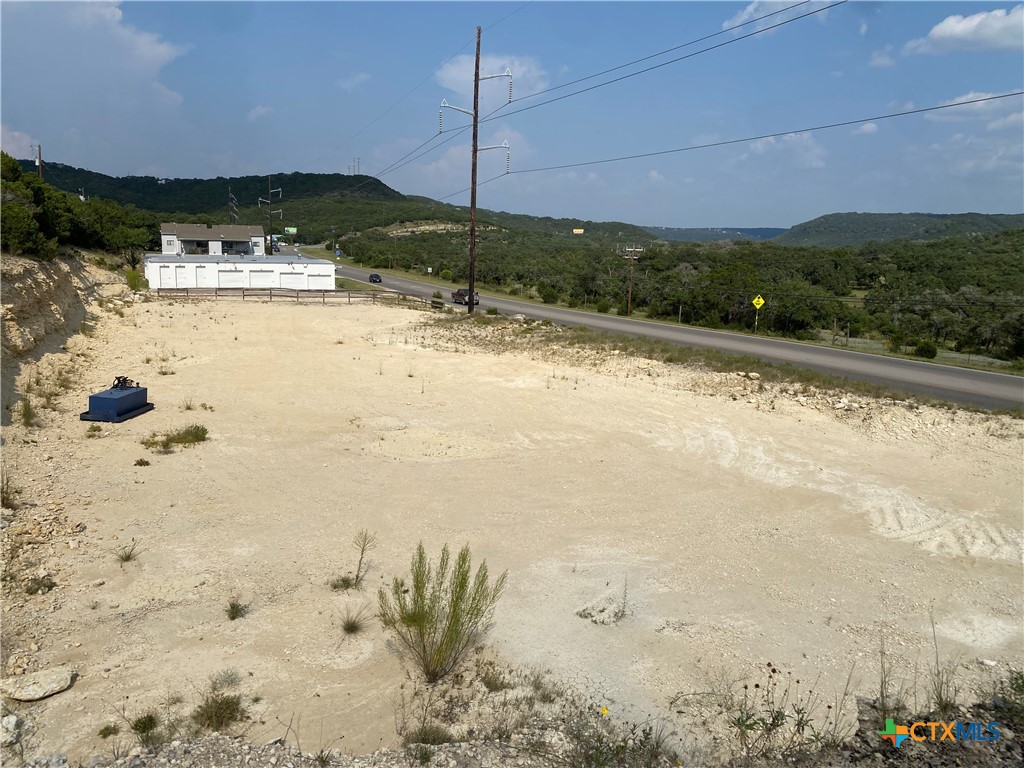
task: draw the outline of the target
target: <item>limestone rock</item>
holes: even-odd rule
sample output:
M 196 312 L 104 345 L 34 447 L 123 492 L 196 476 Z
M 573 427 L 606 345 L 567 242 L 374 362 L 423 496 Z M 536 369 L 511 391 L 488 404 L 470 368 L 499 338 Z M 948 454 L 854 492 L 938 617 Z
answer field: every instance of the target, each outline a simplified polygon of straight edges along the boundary
M 67 667 L 54 668 L 20 676 L 15 679 L 5 679 L 2 684 L 2 692 L 4 696 L 19 701 L 36 701 L 58 693 L 70 687 L 75 677 L 75 671 Z

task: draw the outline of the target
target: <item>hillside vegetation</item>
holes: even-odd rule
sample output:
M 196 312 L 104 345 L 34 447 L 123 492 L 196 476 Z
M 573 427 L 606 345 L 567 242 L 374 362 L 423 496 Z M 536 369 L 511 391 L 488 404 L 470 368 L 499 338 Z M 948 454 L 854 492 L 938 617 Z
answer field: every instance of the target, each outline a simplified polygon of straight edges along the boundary
M 793 227 L 782 235 L 774 238 L 774 242 L 785 245 L 833 247 L 899 240 L 935 240 L 954 236 L 988 234 L 1024 227 L 1024 214 L 983 214 L 975 213 L 953 214 L 903 213 L 836 213 L 820 217 Z
M 885 340 L 893 351 L 910 351 L 931 359 L 942 348 L 983 353 L 1011 361 L 1024 356 L 1024 216 L 957 216 L 846 214 L 815 220 L 830 226 L 851 221 L 868 224 L 922 219 L 917 234 L 967 226 L 969 233 L 937 240 L 910 238 L 842 247 L 794 247 L 773 241 L 666 242 L 630 224 L 535 217 L 483 210 L 478 212 L 477 280 L 483 288 L 555 303 L 640 314 L 715 328 L 752 330 L 756 319 L 759 331 L 812 339 L 822 329 Z M 335 191 L 315 197 L 282 201 L 283 226 L 297 226 L 299 242 L 333 242 L 357 262 L 372 267 L 402 269 L 464 283 L 468 277 L 468 209 L 418 197 L 406 197 L 386 188 L 386 197 L 374 198 Z M 227 222 L 227 208 L 202 214 L 160 213 L 93 197 L 83 201 L 23 172 L 17 161 L 3 155 L 4 251 L 46 258 L 55 256 L 62 244 L 120 253 L 128 264 L 135 267 L 143 249 L 158 249 L 160 221 Z M 241 223 L 267 223 L 264 211 L 254 206 L 239 209 Z M 297 188 L 334 179 L 331 175 L 293 174 Z M 644 247 L 635 263 L 622 258 L 622 248 L 629 243 Z M 750 302 L 757 294 L 766 300 L 758 313 Z M 209 181 L 225 188 L 235 179 Z

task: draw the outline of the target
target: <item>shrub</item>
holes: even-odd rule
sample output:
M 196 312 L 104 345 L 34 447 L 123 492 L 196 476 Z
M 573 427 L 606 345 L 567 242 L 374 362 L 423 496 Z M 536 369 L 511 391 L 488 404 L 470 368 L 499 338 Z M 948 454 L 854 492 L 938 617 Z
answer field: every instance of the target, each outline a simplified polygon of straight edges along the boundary
M 229 620 L 233 621 L 247 615 L 249 609 L 248 605 L 242 603 L 236 599 L 231 599 L 228 604 L 225 610 Z
M 30 427 L 34 425 L 36 420 L 36 414 L 34 408 L 30 399 L 27 397 L 21 401 L 21 416 L 22 424 L 26 427 Z
M 330 587 L 334 590 L 346 590 L 354 588 L 356 586 L 354 577 L 346 575 L 344 576 L 336 577 L 329 582 Z
M 241 694 L 228 694 L 212 691 L 205 695 L 202 701 L 191 714 L 191 718 L 199 727 L 213 731 L 221 731 L 226 727 L 242 719 L 245 715 Z
M 350 607 L 347 608 L 342 620 L 342 626 L 344 633 L 350 635 L 357 634 L 365 628 L 368 610 L 365 606 L 355 610 Z
M 559 292 L 553 286 L 544 285 L 539 288 L 539 292 L 542 302 L 548 304 L 552 304 L 557 303 L 559 296 Z
M 133 538 L 130 543 L 117 548 L 114 551 L 118 560 L 122 565 L 135 559 L 142 552 L 139 548 L 140 543 Z
M 442 281 L 451 282 L 453 278 L 453 272 L 449 269 L 445 269 L 440 272 L 439 277 Z
M 0 506 L 7 509 L 14 509 L 16 502 L 16 496 L 20 493 L 20 489 L 15 486 L 6 470 L 0 470 Z
M 493 307 L 489 307 L 485 310 L 487 315 L 495 316 L 499 313 L 497 308 L 492 306 Z
M 411 581 L 408 587 L 404 579 L 395 578 L 390 588 L 381 587 L 378 593 L 379 615 L 382 625 L 396 633 L 400 650 L 418 665 L 428 682 L 434 682 L 457 668 L 467 653 L 489 629 L 494 608 L 507 583 L 507 570 L 491 586 L 485 561 L 481 562 L 475 577 L 471 579 L 471 556 L 468 544 L 462 548 L 452 570 L 448 545 L 443 546 L 436 570 L 428 560 L 421 541 L 411 563 Z
M 937 355 L 938 351 L 936 343 L 929 339 L 925 339 L 917 341 L 913 354 L 918 357 L 929 359 L 934 359 Z
M 610 301 L 603 297 L 601 297 L 596 301 L 595 306 L 596 311 L 600 313 L 607 313 L 611 307 Z
M 142 273 L 136 268 L 129 268 L 125 270 L 125 275 L 128 288 L 134 292 L 140 292 L 148 289 L 148 283 Z
M 193 424 L 179 430 L 161 435 L 155 432 L 140 442 L 149 449 L 158 449 L 164 452 L 170 452 L 174 445 L 189 446 L 206 440 L 209 432 L 205 426 L 198 424 Z

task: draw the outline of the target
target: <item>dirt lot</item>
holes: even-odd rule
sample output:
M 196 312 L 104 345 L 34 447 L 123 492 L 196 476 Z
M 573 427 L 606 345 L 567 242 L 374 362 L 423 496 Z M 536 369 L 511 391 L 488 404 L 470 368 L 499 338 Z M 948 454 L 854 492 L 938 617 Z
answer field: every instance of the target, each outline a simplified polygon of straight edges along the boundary
M 3 460 L 21 502 L 5 527 L 5 554 L 16 559 L 4 587 L 5 676 L 69 664 L 79 675 L 72 689 L 18 711 L 34 728 L 28 751 L 84 757 L 107 749 L 96 732 L 122 708 L 135 713 L 174 694 L 192 697 L 218 669 L 239 669 L 246 693 L 262 697 L 248 738 L 261 743 L 284 733 L 282 722 L 300 722 L 308 742 L 344 734 L 343 749 L 359 753 L 395 744 L 394 701 L 406 679 L 379 626 L 350 639 L 339 628 L 345 610 L 374 605 L 374 587 L 404 572 L 418 540 L 432 553 L 468 542 L 494 573 L 508 568 L 510 581 L 490 637 L 497 652 L 513 666 L 549 669 L 626 718 L 658 713 L 681 725 L 700 714 L 668 703 L 676 693 L 706 690 L 710 680 L 751 673 L 769 660 L 831 692 L 855 664 L 861 693 L 876 690 L 880 641 L 907 678 L 933 661 L 931 615 L 943 659 L 959 658 L 964 684 L 1024 659 L 1022 563 L 1022 425 L 1008 418 L 824 396 L 737 376 L 689 371 L 620 355 L 602 359 L 545 342 L 529 353 L 507 351 L 532 333 L 559 334 L 512 321 L 498 330 L 449 324 L 428 328 L 423 312 L 368 306 L 208 302 L 107 305 L 93 331 L 20 366 L 5 360 L 17 397 L 66 371 L 70 379 L 31 429 L 5 417 Z M 119 374 L 147 385 L 155 411 L 90 436 L 78 413 Z M 363 593 L 334 593 L 326 582 L 355 567 L 349 541 L 362 527 L 376 532 L 381 542 Z M 140 439 L 193 423 L 208 427 L 208 442 L 164 455 L 145 449 Z M 58 586 L 45 594 L 25 595 L 18 580 L 45 570 Z M 135 538 L 141 545 L 137 560 L 119 565 L 113 550 Z M 251 606 L 246 618 L 228 622 L 224 609 L 232 597 Z

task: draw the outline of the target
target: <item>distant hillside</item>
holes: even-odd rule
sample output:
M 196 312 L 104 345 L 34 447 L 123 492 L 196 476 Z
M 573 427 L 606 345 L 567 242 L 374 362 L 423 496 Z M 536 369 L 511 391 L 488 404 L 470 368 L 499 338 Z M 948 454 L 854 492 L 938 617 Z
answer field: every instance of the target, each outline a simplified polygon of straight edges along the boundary
M 44 168 L 45 181 L 55 187 L 74 194 L 83 188 L 87 197 L 98 197 L 148 210 L 180 212 L 194 214 L 227 214 L 229 186 L 240 206 L 255 205 L 260 197 L 267 197 L 267 176 L 203 179 L 160 179 L 149 176 L 114 177 L 58 163 L 47 163 Z M 284 200 L 344 194 L 348 197 L 369 198 L 381 200 L 403 200 L 404 196 L 374 178 L 362 175 L 292 173 L 272 175 L 273 188 L 282 188 Z M 34 161 L 20 160 L 21 166 L 26 173 L 36 173 Z
M 1024 214 L 983 214 L 975 213 L 953 214 L 903 213 L 884 214 L 875 213 L 837 213 L 823 216 L 795 226 L 779 237 L 773 238 L 773 242 L 784 245 L 835 247 L 898 240 L 934 240 L 954 236 L 996 233 L 1010 229 L 1024 228 Z
M 772 239 L 788 231 L 784 228 L 678 228 L 649 226 L 642 229 L 659 238 L 667 241 L 690 242 L 706 242 L 726 240 L 749 240 L 760 241 Z

